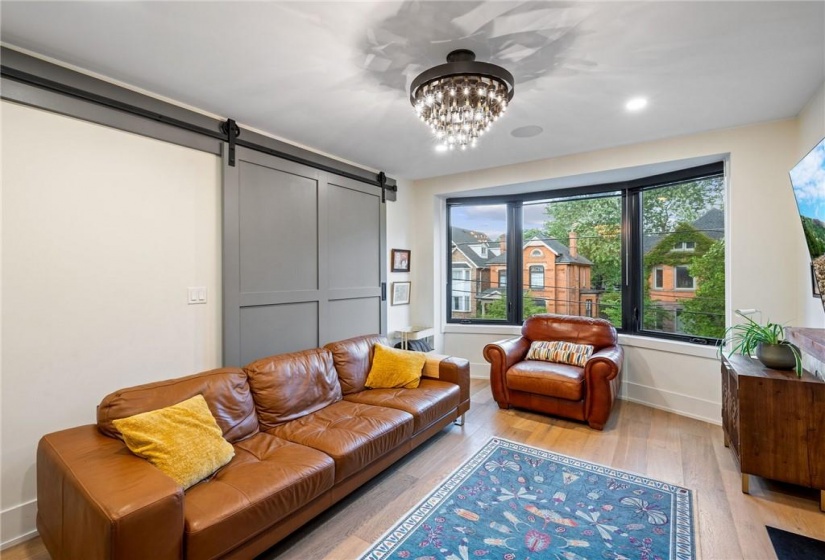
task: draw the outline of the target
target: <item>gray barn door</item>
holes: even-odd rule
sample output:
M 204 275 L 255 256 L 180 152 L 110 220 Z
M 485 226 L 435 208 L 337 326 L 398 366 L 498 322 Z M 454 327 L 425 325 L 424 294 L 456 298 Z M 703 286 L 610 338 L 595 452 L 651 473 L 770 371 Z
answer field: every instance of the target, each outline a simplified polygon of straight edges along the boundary
M 385 280 L 385 209 L 379 188 L 244 148 L 236 148 L 236 166 L 230 167 L 225 153 L 223 167 L 223 251 L 224 365 L 241 366 L 260 357 L 320 346 L 328 342 L 364 334 L 386 332 L 386 302 L 382 300 L 382 284 Z

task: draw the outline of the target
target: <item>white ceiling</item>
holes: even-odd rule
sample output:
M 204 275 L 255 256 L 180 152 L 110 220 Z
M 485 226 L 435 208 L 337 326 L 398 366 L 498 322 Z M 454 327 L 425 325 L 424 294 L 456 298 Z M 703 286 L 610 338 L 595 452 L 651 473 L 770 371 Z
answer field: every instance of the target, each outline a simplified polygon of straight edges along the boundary
M 16 2 L 3 0 L 0 38 L 5 44 L 30 50 L 226 117 L 287 140 L 407 179 L 430 177 L 795 116 L 825 79 L 825 2 L 373 2 Z M 515 75 L 516 93 L 507 113 L 472 151 L 436 153 L 428 128 L 418 121 L 408 99 L 408 85 L 419 72 L 443 62 L 447 53 L 459 47 L 474 50 L 479 60 L 502 65 Z M 623 106 L 630 97 L 647 96 L 651 102 L 643 112 L 628 113 Z M 540 126 L 545 132 L 532 138 L 514 138 L 510 131 L 526 126 Z

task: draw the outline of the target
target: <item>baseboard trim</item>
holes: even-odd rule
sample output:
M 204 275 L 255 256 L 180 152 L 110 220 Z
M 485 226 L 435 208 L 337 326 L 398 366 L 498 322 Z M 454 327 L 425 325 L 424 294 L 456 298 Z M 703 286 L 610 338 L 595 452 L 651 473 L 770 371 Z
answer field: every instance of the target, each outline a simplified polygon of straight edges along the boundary
M 0 544 L 0 551 L 2 551 L 38 537 L 39 534 L 37 530 L 34 530 L 4 542 Z
M 470 362 L 470 377 L 476 379 L 489 379 L 489 367 L 490 367 L 488 363 L 474 363 Z
M 0 512 L 0 533 L 4 537 L 11 536 L 11 538 L 0 543 L 0 550 L 4 550 L 11 547 L 36 537 L 38 533 L 35 527 L 37 508 L 37 503 L 35 499 L 31 501 L 21 504 Z
M 625 381 L 622 392 L 619 398 L 628 401 L 717 425 L 721 425 L 721 403 L 711 401 L 692 396 Z

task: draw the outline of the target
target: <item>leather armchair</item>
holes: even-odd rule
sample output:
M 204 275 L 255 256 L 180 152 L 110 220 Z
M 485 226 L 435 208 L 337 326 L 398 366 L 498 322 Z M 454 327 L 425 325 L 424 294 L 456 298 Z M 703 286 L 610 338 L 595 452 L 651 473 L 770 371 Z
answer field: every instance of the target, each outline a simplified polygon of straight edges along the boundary
M 484 349 L 484 357 L 491 364 L 490 379 L 493 396 L 501 409 L 515 407 L 587 422 L 591 428 L 602 430 L 607 421 L 620 388 L 623 352 L 619 345 L 615 328 L 606 320 L 575 316 L 540 314 L 527 319 L 522 325 L 522 336 L 489 344 Z M 594 346 L 594 352 L 583 368 L 571 365 L 525 359 L 532 341 L 563 341 Z

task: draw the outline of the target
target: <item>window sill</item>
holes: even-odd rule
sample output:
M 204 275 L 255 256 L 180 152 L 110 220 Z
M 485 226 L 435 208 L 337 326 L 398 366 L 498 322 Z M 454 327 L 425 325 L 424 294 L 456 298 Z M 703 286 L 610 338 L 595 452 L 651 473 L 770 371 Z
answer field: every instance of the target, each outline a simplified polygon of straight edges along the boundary
M 686 342 L 661 339 L 635 335 L 628 335 L 619 333 L 619 344 L 625 347 L 639 348 L 690 356 L 713 359 L 718 359 L 717 347 L 694 344 Z M 521 326 L 511 325 L 475 325 L 445 324 L 442 329 L 442 333 L 449 334 L 469 334 L 492 335 L 507 337 L 519 336 L 521 332 Z
M 661 339 L 636 335 L 629 335 L 619 333 L 619 341 L 622 346 L 649 349 L 659 351 L 705 358 L 717 359 L 718 347 L 696 344 L 687 342 Z

